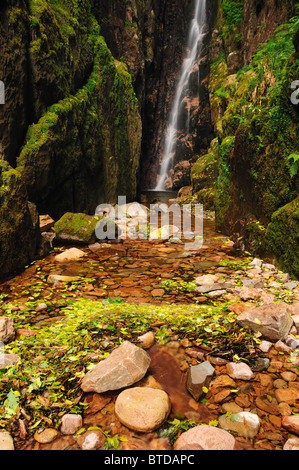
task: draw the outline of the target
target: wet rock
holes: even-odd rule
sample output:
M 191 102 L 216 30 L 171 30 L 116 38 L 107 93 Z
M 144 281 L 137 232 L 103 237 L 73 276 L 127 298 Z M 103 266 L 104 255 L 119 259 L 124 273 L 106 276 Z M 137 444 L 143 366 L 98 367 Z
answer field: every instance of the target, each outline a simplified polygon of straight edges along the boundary
M 39 215 L 39 221 L 40 231 L 41 233 L 49 231 L 53 226 L 54 228 L 55 221 L 48 215 Z
M 251 369 L 247 364 L 243 363 L 238 363 L 230 362 L 226 364 L 226 370 L 229 376 L 236 379 L 247 380 L 251 380 L 254 375 Z
M 82 450 L 96 450 L 104 446 L 105 441 L 105 437 L 103 433 L 99 430 L 91 430 L 86 432 L 78 437 L 77 442 L 79 446 Z
M 299 389 L 294 388 L 290 388 L 282 389 L 284 388 L 280 388 L 275 390 L 275 395 L 277 399 L 278 402 L 284 402 L 292 406 L 296 404 L 297 400 L 299 400 Z
M 62 416 L 61 423 L 60 431 L 64 434 L 68 435 L 72 435 L 76 433 L 82 426 L 83 423 L 82 416 L 77 414 L 64 414 L 66 415 Z
M 67 262 L 78 259 L 84 256 L 85 256 L 85 252 L 74 247 L 75 248 L 71 248 L 55 256 L 55 261 L 62 263 Z
M 293 437 L 295 438 L 290 438 L 286 441 L 284 445 L 283 450 L 299 450 L 299 438 L 297 438 Z
M 242 411 L 243 412 L 233 414 L 229 416 L 225 415 L 221 415 L 219 418 L 219 424 L 223 429 L 237 433 L 240 436 L 247 438 L 254 438 L 258 432 L 260 427 L 260 422 L 259 417 L 255 414 L 250 412 L 246 412 Z
M 99 363 L 85 375 L 82 381 L 81 387 L 84 392 L 93 392 L 102 393 L 111 390 L 115 390 L 130 386 L 142 379 L 145 375 L 150 364 L 150 357 L 144 350 L 127 341 L 125 341 L 111 353 L 109 357 Z
M 248 287 L 244 286 L 246 287 L 242 287 L 239 293 L 240 299 L 244 301 L 251 300 L 256 300 L 258 299 L 260 295 L 260 291 L 257 289 L 253 287 Z
M 297 282 L 293 281 L 289 282 L 288 282 L 283 285 L 284 289 L 291 290 L 297 289 L 296 288 L 298 284 Z
M 154 344 L 155 340 L 155 336 L 154 332 L 151 331 L 146 333 L 145 334 L 138 337 L 137 339 L 139 342 L 141 347 L 145 349 L 147 349 L 151 347 Z
M 260 372 L 264 370 L 267 370 L 270 364 L 270 362 L 269 358 L 260 357 L 255 361 L 254 366 L 252 370 L 255 372 Z
M 272 415 L 279 415 L 280 413 L 276 399 L 271 397 L 271 401 L 266 397 L 261 396 L 256 398 L 255 403 L 256 407 Z
M 80 277 L 78 276 L 59 275 L 57 274 L 50 274 L 47 279 L 47 282 L 51 284 L 54 284 L 58 282 L 61 283 L 67 283 L 74 282 L 80 280 Z
M 57 241 L 64 243 L 72 243 L 91 244 L 95 242 L 95 228 L 100 219 L 88 215 L 83 213 L 66 213 L 55 223 L 54 227 Z
M 284 416 L 282 419 L 282 426 L 286 429 L 291 433 L 298 435 L 299 435 L 299 415 L 295 415 L 293 416 Z
M 269 352 L 269 351 L 273 345 L 270 341 L 263 340 L 258 346 L 258 347 L 261 351 L 265 353 Z
M 59 434 L 59 433 L 56 429 L 52 428 L 45 428 L 47 429 L 37 430 L 34 435 L 34 439 L 38 442 L 42 444 L 50 443 L 51 442 L 55 439 L 56 439 Z
M 160 427 L 167 418 L 171 409 L 171 404 L 168 395 L 162 390 L 143 387 L 142 388 L 136 387 L 125 390 L 118 395 L 115 404 L 115 413 L 122 424 L 131 429 L 140 432 L 150 432 Z
M 12 353 L 4 353 L 2 354 L 0 354 L 0 367 L 2 366 L 13 365 L 17 364 L 21 359 L 19 355 Z M 0 352 L 1 353 L 1 349 Z
M 287 336 L 292 326 L 292 321 L 287 304 L 283 303 L 278 304 L 267 304 L 251 309 L 245 311 L 238 316 L 237 319 L 238 324 L 243 327 L 248 327 L 255 332 L 260 332 L 266 340 L 274 342 L 280 340 L 284 340 Z
M 14 447 L 14 442 L 12 437 L 9 432 L 8 432 L 4 430 L 0 430 L 0 451 L 5 450 L 15 450 Z
M 0 317 L 0 342 L 5 343 L 7 343 L 15 338 L 15 333 L 13 319 L 9 317 Z
M 174 443 L 174 450 L 178 451 L 185 450 L 235 450 L 237 447 L 237 443 L 234 437 L 228 432 L 222 429 L 217 428 L 213 426 L 205 425 L 201 425 L 190 429 L 182 434 Z
M 215 372 L 214 368 L 208 360 L 202 363 L 194 366 L 192 366 L 188 369 L 187 376 L 187 381 L 186 385 L 189 392 L 197 402 L 204 394 L 203 387 L 209 388 L 208 387 Z
M 274 346 L 276 350 L 282 352 L 286 353 L 290 353 L 291 352 L 291 348 L 285 344 L 285 343 L 280 340 L 276 342 Z

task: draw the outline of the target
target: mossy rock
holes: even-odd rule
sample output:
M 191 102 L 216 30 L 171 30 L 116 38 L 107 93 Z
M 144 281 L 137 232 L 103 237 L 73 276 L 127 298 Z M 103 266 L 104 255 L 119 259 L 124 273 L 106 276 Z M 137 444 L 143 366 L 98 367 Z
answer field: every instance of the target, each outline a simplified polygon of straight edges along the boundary
M 287 271 L 292 275 L 299 279 L 299 196 L 295 200 L 276 211 L 272 216 L 271 222 L 268 226 L 265 239 L 265 243 L 269 252 L 274 254 L 281 269 Z
M 54 225 L 55 233 L 57 242 L 67 243 L 90 244 L 95 242 L 96 238 L 95 234 L 95 230 L 96 226 L 99 221 L 99 217 L 90 216 L 84 213 L 72 213 L 68 212 L 63 215 Z
M 38 245 L 40 235 L 38 214 L 34 205 L 28 202 L 26 190 L 20 175 L 15 169 L 11 168 L 7 162 L 0 160 L 0 267 L 1 265 L 0 279 L 20 271 L 24 269 L 26 265 L 34 260 Z

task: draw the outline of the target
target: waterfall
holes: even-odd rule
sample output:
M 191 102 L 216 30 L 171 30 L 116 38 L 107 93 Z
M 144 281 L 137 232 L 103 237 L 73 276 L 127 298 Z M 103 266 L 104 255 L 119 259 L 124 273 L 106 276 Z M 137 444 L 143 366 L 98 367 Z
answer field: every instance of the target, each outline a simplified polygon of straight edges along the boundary
M 198 62 L 202 49 L 204 35 L 203 31 L 206 24 L 206 0 L 196 0 L 195 13 L 190 26 L 187 51 L 187 55 L 183 62 L 181 73 L 177 86 L 174 100 L 167 131 L 165 142 L 165 147 L 158 182 L 155 190 L 164 190 L 168 171 L 172 161 L 174 161 L 177 133 L 178 120 L 181 106 L 189 92 L 189 82 L 191 74 L 195 66 Z

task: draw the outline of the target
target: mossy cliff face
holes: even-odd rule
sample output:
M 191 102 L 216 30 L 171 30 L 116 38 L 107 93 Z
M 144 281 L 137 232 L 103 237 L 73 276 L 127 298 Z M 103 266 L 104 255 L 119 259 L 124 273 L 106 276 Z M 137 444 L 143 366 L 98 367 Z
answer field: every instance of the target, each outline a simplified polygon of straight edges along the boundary
M 137 102 L 131 84 L 131 79 L 124 65 L 113 58 L 103 38 L 98 37 L 95 44 L 95 62 L 93 71 L 86 85 L 78 91 L 76 95 L 71 95 L 50 107 L 37 124 L 30 126 L 27 135 L 27 143 L 23 148 L 17 161 L 27 187 L 29 195 L 37 204 L 41 211 L 50 210 L 52 216 L 58 218 L 65 212 L 85 211 L 92 213 L 98 204 L 104 202 L 117 202 L 117 195 L 125 195 L 129 198 L 135 198 L 141 141 L 141 124 Z
M 299 77 L 299 62 L 293 39 L 298 28 L 298 18 L 287 21 L 295 11 L 293 2 L 281 2 L 277 5 L 269 0 L 266 6 L 261 2 L 235 1 L 228 11 L 226 0 L 221 0 L 219 4 L 219 13 L 211 44 L 211 69 L 209 82 L 211 109 L 218 145 L 211 148 L 209 154 L 210 165 L 213 158 L 218 167 L 218 178 L 216 182 L 215 208 L 217 228 L 229 235 L 235 234 L 244 235 L 249 247 L 263 254 L 274 255 L 279 263 L 294 275 L 299 276 L 298 267 L 292 260 L 288 246 L 293 246 L 294 240 L 298 240 L 298 227 L 294 222 L 288 224 L 285 217 L 279 217 L 279 224 L 276 222 L 277 240 L 283 232 L 285 243 L 275 246 L 273 224 L 270 229 L 271 237 L 265 237 L 269 226 L 278 220 L 275 215 L 281 208 L 288 208 L 297 197 L 299 191 L 297 167 L 290 156 L 298 153 L 299 138 L 298 131 L 299 118 L 298 107 L 291 102 L 291 83 Z M 283 23 L 278 32 L 273 32 L 273 19 L 276 14 L 276 25 Z M 292 229 L 288 239 L 287 233 L 292 225 Z M 263 40 L 267 42 L 256 47 Z
M 21 175 L 6 162 L 0 160 L 0 254 L 1 278 L 7 276 L 23 267 L 28 263 L 33 261 L 38 244 L 39 238 L 39 230 L 38 217 L 34 205 L 30 204 L 27 198 L 26 189 L 22 181 Z
M 129 199 L 135 197 L 141 145 L 141 123 L 138 105 L 131 82 L 131 78 L 124 64 L 114 59 L 101 36 L 100 27 L 92 15 L 90 0 L 32 0 L 25 2 L 14 0 L 1 6 L 1 32 L 0 39 L 5 46 L 1 60 L 3 74 L 1 78 L 6 85 L 6 104 L 0 108 L 0 121 L 2 156 L 21 172 L 30 198 L 34 201 L 41 212 L 48 212 L 56 218 L 66 211 L 93 211 L 100 202 L 116 202 L 117 194 L 126 195 Z

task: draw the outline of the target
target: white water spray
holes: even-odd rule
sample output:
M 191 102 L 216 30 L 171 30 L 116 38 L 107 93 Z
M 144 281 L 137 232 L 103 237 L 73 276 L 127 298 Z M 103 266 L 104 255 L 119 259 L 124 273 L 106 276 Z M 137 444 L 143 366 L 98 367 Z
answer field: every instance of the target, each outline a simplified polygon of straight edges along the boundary
M 180 78 L 178 82 L 166 137 L 165 149 L 162 161 L 158 183 L 155 189 L 158 190 L 165 190 L 165 184 L 170 165 L 174 158 L 177 135 L 177 129 L 180 110 L 186 96 L 188 96 L 190 76 L 199 59 L 202 49 L 204 35 L 203 31 L 206 24 L 206 0 L 196 0 L 195 14 L 191 22 L 188 41 L 188 54 L 183 63 Z M 189 123 L 187 123 L 187 127 L 189 128 Z

